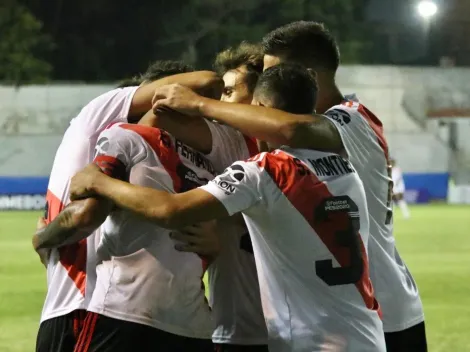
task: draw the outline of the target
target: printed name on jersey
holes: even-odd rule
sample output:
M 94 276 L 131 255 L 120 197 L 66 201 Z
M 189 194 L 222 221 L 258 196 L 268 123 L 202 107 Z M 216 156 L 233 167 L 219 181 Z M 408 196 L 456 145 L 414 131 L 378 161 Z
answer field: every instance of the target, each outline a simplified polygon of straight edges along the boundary
M 355 172 L 351 165 L 349 161 L 345 159 L 338 155 L 332 155 L 313 160 L 308 158 L 308 161 L 318 176 L 330 176 L 347 174 Z
M 224 190 L 227 195 L 232 194 L 236 191 L 235 185 L 239 184 L 245 176 L 245 170 L 241 165 L 235 164 L 226 169 L 224 173 L 215 179 L 215 181 L 220 188 Z
M 109 141 L 107 137 L 101 137 L 98 141 L 95 147 L 95 158 L 99 155 L 105 155 L 109 148 Z
M 336 121 L 342 126 L 351 122 L 351 117 L 347 111 L 338 109 L 334 109 L 326 111 L 326 115 L 330 117 Z
M 175 141 L 175 145 L 177 153 L 188 160 L 199 168 L 203 169 L 215 176 L 217 174 L 211 162 L 202 154 L 198 152 L 176 139 Z

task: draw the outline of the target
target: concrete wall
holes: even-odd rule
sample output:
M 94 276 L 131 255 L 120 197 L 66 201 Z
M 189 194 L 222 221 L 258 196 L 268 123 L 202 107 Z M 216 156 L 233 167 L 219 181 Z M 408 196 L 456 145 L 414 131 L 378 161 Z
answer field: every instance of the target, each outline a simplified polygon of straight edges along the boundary
M 416 68 L 379 66 L 345 66 L 340 68 L 337 80 L 344 94 L 353 93 L 382 120 L 392 155 L 396 158 L 405 172 L 447 172 L 452 157 L 445 143 L 447 132 L 435 122 L 428 122 L 426 115 L 428 110 L 456 107 L 462 109 L 470 108 L 470 70 L 462 69 Z M 65 85 L 31 86 L 16 90 L 10 87 L 0 86 L 0 176 L 45 176 L 49 173 L 56 149 L 69 122 L 87 102 L 102 93 L 113 88 L 109 85 Z M 462 119 L 459 123 L 458 135 L 463 156 L 470 155 L 470 120 Z

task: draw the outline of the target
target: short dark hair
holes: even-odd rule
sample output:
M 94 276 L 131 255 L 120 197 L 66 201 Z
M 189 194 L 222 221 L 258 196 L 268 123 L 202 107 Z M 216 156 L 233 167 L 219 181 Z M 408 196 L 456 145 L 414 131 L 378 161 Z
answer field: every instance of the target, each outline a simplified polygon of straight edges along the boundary
M 296 21 L 278 28 L 270 32 L 263 38 L 262 43 L 265 54 L 274 56 L 278 56 L 285 60 L 300 63 L 310 68 L 317 69 L 323 69 L 332 71 L 336 71 L 340 62 L 340 56 L 338 47 L 335 39 L 322 23 L 310 21 Z
M 214 64 L 214 69 L 221 77 L 229 71 L 234 70 L 242 66 L 246 66 L 247 74 L 245 78 L 249 91 L 253 93 L 258 77 L 263 71 L 263 51 L 261 45 L 243 42 L 236 47 L 232 47 L 221 52 L 217 55 Z
M 273 66 L 265 70 L 259 78 L 256 86 L 254 96 L 259 100 L 267 99 L 270 103 L 270 107 L 274 108 L 295 114 L 311 114 L 314 110 L 316 104 L 317 88 L 316 80 L 313 74 L 302 65 L 294 63 L 281 63 L 281 64 Z
M 193 72 L 194 70 L 193 66 L 188 65 L 182 61 L 164 60 L 160 60 L 150 64 L 146 72 L 140 76 L 141 82 L 147 81 L 152 82 L 165 77 L 173 75 L 182 73 Z
M 133 78 L 125 79 L 119 82 L 116 88 L 122 88 L 135 86 L 139 86 L 142 82 L 138 77 L 131 77 Z

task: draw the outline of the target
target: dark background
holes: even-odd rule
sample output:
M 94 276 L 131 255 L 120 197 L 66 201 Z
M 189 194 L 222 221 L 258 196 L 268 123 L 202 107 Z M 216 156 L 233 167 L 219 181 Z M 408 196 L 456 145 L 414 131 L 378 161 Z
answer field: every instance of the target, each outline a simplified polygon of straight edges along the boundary
M 242 40 L 257 41 L 269 30 L 290 21 L 305 19 L 325 22 L 339 40 L 343 63 L 414 65 L 440 65 L 446 56 L 448 65 L 470 66 L 470 0 L 434 0 L 439 6 L 439 13 L 428 23 L 417 15 L 416 1 L 408 0 L 151 0 L 2 0 L 0 6 L 0 81 L 16 84 L 51 80 L 84 81 L 89 82 L 119 80 L 143 71 L 151 61 L 159 59 L 182 59 L 199 68 L 210 68 L 215 53 Z

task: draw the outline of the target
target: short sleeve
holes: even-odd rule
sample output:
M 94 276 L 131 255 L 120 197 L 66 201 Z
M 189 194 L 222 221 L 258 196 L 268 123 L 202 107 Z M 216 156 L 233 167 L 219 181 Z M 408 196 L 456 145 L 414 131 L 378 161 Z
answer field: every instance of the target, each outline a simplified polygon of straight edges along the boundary
M 217 172 L 221 172 L 226 168 L 236 161 L 242 160 L 246 160 L 259 153 L 255 140 L 245 136 L 239 131 L 229 126 L 206 120 L 206 122 L 211 132 L 212 138 L 212 150 L 206 157 L 212 162 Z
M 133 131 L 122 128 L 122 124 L 115 124 L 106 129 L 99 135 L 95 150 L 94 163 L 101 167 L 102 171 L 110 176 L 121 179 L 127 179 L 130 171 L 133 166 L 143 160 L 146 156 L 147 151 L 141 137 Z
M 240 161 L 233 164 L 229 167 L 220 175 L 206 185 L 200 188 L 210 193 L 220 201 L 225 207 L 230 216 L 236 213 L 244 211 L 259 203 L 262 199 L 261 188 L 261 171 L 255 162 L 251 161 L 245 162 Z
M 71 122 L 77 132 L 82 134 L 91 135 L 102 130 L 111 123 L 122 122 L 127 122 L 128 113 L 135 93 L 139 87 L 127 87 L 111 90 L 101 95 L 89 102 Z
M 338 105 L 326 112 L 325 115 L 336 127 L 341 137 L 344 148 L 349 158 L 362 163 L 367 161 L 370 153 L 365 142 L 370 139 L 370 129 L 367 123 L 357 111 L 357 110 L 343 106 Z

